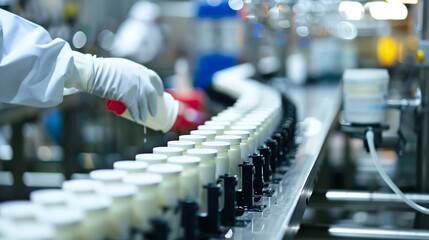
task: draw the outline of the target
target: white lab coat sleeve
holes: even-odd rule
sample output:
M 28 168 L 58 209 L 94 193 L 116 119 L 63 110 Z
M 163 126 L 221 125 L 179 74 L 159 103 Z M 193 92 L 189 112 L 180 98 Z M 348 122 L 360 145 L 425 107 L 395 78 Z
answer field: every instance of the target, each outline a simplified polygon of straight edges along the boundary
M 59 104 L 63 99 L 64 82 L 72 77 L 74 65 L 72 50 L 66 41 L 59 39 L 52 39 L 49 34 L 45 29 L 18 16 L 6 11 L 0 9 L 0 102 L 38 107 L 49 107 Z

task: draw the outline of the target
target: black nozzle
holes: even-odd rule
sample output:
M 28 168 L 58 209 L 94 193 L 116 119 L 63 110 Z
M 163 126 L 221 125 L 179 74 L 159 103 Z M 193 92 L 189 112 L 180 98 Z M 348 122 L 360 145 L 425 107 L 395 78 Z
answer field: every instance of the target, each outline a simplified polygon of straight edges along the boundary
M 278 146 L 277 141 L 271 138 L 266 141 L 266 145 L 270 148 L 271 153 L 271 157 L 269 162 L 270 162 L 271 171 L 274 173 L 277 171 L 278 159 Z
M 239 165 L 241 167 L 242 173 L 241 179 L 242 183 L 242 200 L 243 206 L 248 207 L 249 207 L 253 206 L 254 202 L 253 195 L 253 184 L 254 168 L 254 164 L 246 161 Z
M 209 183 L 209 184 L 204 186 L 208 193 L 208 208 L 207 214 L 203 214 L 200 218 L 200 227 L 202 232 L 212 234 L 218 234 L 220 230 L 219 229 L 219 204 L 220 188 L 217 184 L 213 183 Z
M 263 179 L 265 183 L 268 183 L 270 179 L 271 170 L 270 169 L 270 164 L 271 152 L 270 148 L 264 145 L 258 148 L 259 153 L 263 156 L 264 160 L 263 169 Z
M 226 174 L 219 177 L 223 180 L 224 194 L 224 207 L 221 211 L 221 225 L 226 226 L 235 226 L 236 218 L 235 219 L 236 213 L 236 195 L 237 177 L 234 175 Z
M 182 232 L 182 239 L 191 239 L 189 240 L 197 239 L 197 218 L 198 204 L 192 199 L 187 198 L 182 201 L 181 202 L 181 226 L 183 231 Z
M 264 160 L 262 155 L 254 153 L 250 157 L 252 160 L 253 165 L 254 163 L 254 177 L 253 184 L 254 194 L 257 195 L 262 195 L 263 193 L 264 180 L 263 179 L 263 170 Z

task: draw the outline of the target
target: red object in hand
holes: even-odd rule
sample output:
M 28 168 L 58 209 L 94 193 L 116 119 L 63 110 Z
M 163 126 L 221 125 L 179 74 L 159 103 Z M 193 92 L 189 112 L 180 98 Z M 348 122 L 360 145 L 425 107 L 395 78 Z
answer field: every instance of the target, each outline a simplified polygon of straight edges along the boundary
M 106 104 L 106 109 L 111 112 L 112 112 L 119 116 L 123 114 L 126 111 L 127 107 L 125 104 L 119 101 L 112 100 L 108 100 Z

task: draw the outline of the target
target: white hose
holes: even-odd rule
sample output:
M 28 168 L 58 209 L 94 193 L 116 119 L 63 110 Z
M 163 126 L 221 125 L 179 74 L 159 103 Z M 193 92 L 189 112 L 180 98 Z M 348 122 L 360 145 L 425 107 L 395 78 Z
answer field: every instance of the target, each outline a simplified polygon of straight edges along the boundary
M 410 199 L 406 197 L 404 193 L 399 189 L 387 174 L 382 167 L 377 155 L 374 144 L 374 134 L 372 130 L 370 130 L 366 132 L 366 139 L 369 147 L 370 153 L 371 156 L 374 164 L 377 170 L 384 181 L 390 188 L 393 192 L 397 194 L 403 201 L 405 203 L 410 207 L 419 212 L 429 215 L 429 209 L 422 206 L 416 203 Z

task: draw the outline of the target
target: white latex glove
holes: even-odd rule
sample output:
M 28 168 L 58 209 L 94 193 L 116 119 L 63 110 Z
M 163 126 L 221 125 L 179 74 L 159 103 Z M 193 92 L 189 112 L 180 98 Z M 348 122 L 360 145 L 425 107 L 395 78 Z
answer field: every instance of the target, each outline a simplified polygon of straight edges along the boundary
M 117 100 L 123 102 L 127 107 L 132 117 L 137 121 L 146 122 L 148 112 L 153 116 L 157 113 L 157 95 L 162 96 L 164 89 L 163 84 L 159 76 L 152 70 L 129 60 L 118 58 L 98 58 L 94 56 L 77 52 L 73 52 L 75 68 L 72 78 L 65 83 L 65 88 L 75 88 L 106 99 Z

